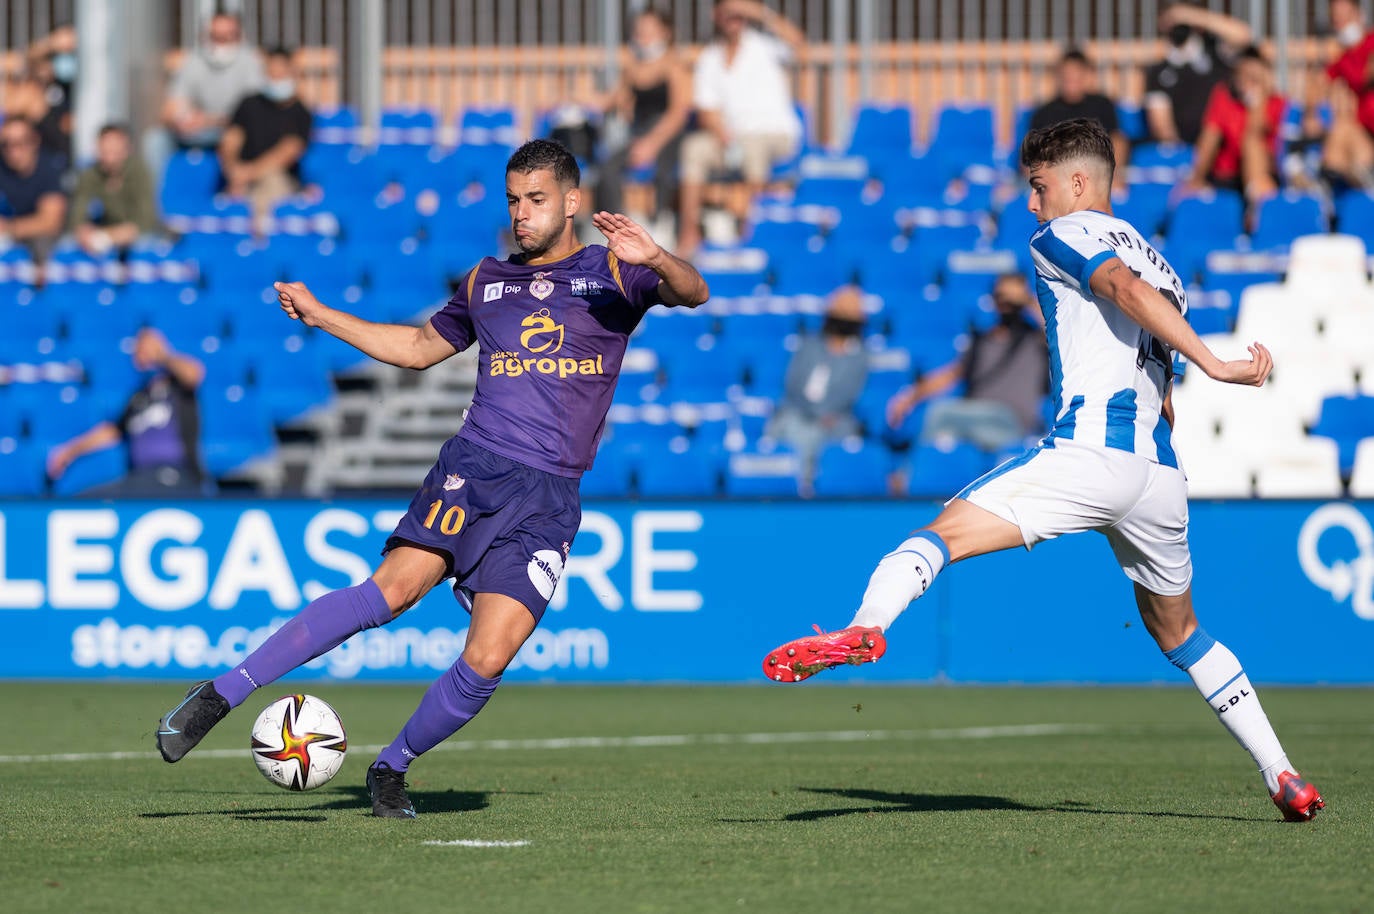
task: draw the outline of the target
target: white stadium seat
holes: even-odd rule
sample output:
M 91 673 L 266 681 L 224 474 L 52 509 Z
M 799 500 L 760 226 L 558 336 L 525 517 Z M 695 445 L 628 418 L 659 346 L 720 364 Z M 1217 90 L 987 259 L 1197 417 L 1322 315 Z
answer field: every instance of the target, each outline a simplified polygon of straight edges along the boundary
M 1257 341 L 1266 344 L 1276 355 L 1285 349 L 1310 346 L 1319 342 L 1318 320 L 1309 298 L 1305 298 L 1301 290 L 1291 289 L 1277 283 L 1263 283 L 1249 286 L 1242 294 L 1234 336 L 1238 338 L 1243 356 L 1245 345 Z M 1222 356 L 1236 358 L 1241 355 Z
M 1354 466 L 1349 488 L 1350 496 L 1356 498 L 1374 498 L 1374 438 L 1363 440 L 1357 445 L 1354 462 Z
M 1247 455 L 1226 450 L 1215 445 L 1193 449 L 1178 448 L 1179 458 L 1188 480 L 1188 490 L 1190 498 L 1247 498 L 1252 496 L 1253 472 Z
M 1348 289 L 1355 286 L 1368 284 L 1367 253 L 1363 240 L 1357 236 L 1336 234 L 1299 236 L 1291 245 L 1285 285 L 1309 291 L 1313 288 L 1328 290 Z
M 1256 495 L 1265 498 L 1337 498 L 1342 496 L 1343 488 L 1339 473 L 1337 446 L 1334 441 L 1322 438 L 1305 438 L 1300 446 L 1291 446 L 1284 454 L 1270 454 L 1256 470 L 1255 479 Z
M 1317 421 L 1323 398 L 1336 394 L 1355 392 L 1355 366 L 1353 360 L 1324 347 L 1286 350 L 1276 359 L 1273 372 L 1262 389 L 1277 411 L 1281 410 L 1295 416 L 1303 424 L 1309 426 Z

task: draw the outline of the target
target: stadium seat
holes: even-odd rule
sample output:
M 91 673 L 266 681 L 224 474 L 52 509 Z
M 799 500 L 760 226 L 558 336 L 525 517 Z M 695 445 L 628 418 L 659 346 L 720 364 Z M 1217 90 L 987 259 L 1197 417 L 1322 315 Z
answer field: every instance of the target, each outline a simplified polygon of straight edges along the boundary
M 255 459 L 269 455 L 276 447 L 276 440 L 265 412 L 254 394 L 247 388 L 235 385 L 224 389 L 204 391 L 200 398 L 202 429 L 202 456 L 207 472 L 218 478 L 229 474 Z
M 744 451 L 729 455 L 724 483 L 724 493 L 730 497 L 782 498 L 795 498 L 799 493 L 798 480 L 801 469 L 799 457 L 788 448 L 779 446 L 769 451 Z
M 1236 248 L 1236 240 L 1242 233 L 1242 216 L 1243 204 L 1239 194 L 1231 191 L 1208 191 L 1181 200 L 1174 209 L 1168 220 L 1164 253 L 1175 270 L 1187 283 L 1193 281 L 1202 268 L 1208 251 Z
M 713 298 L 729 298 L 761 294 L 767 284 L 769 253 L 767 249 L 752 243 L 746 248 L 702 250 L 694 262 L 708 283 Z M 754 230 L 768 243 L 775 246 L 781 258 L 788 245 L 780 237 L 790 232 L 793 227 L 814 233 L 814 228 L 802 223 L 763 223 Z M 785 231 L 780 226 L 788 226 Z
M 1309 291 L 1319 287 L 1324 292 L 1329 289 L 1338 293 L 1333 297 L 1345 300 L 1355 297 L 1338 294 L 1355 288 L 1369 286 L 1368 245 L 1358 234 L 1323 234 L 1300 236 L 1293 241 L 1289 253 L 1286 282 Z M 1374 220 L 1374 211 L 1368 216 Z
M 1198 447 L 1183 447 L 1181 442 L 1176 450 L 1187 475 L 1189 497 L 1195 498 L 1251 498 L 1254 493 L 1253 485 L 1254 471 L 1252 464 L 1245 452 L 1226 451 L 1216 446 Z
M 814 482 L 814 494 L 819 497 L 877 497 L 888 493 L 888 475 L 892 469 L 892 458 L 888 449 L 880 444 L 856 438 L 832 444 L 823 450 L 818 458 L 816 476 Z
M 254 364 L 254 373 L 259 401 L 269 420 L 277 424 L 287 423 L 328 404 L 333 397 L 334 390 L 330 382 L 324 355 L 319 349 L 309 343 L 297 344 L 289 343 L 282 348 L 260 350 Z
M 162 212 L 169 213 L 198 212 L 211 200 L 220 184 L 221 177 L 217 158 L 213 153 L 200 150 L 175 152 L 168 161 L 163 177 L 160 201 Z
M 1256 227 L 1251 239 L 1252 248 L 1259 251 L 1288 248 L 1299 236 L 1311 234 L 1324 234 L 1327 230 L 1327 218 L 1321 200 L 1314 195 L 1286 191 L 1261 201 L 1256 208 Z
M 0 437 L 0 497 L 29 497 L 43 494 L 46 482 L 46 451 L 32 446 L 27 446 L 13 438 Z
M 1354 498 L 1374 498 L 1374 438 L 1369 438 L 1361 441 L 1357 446 L 1349 486 L 1349 495 Z
M 913 497 L 950 498 L 992 467 L 992 458 L 973 445 L 961 443 L 946 447 L 930 444 L 922 444 L 915 447 L 909 463 L 908 494 Z
M 1113 213 L 1136 228 L 1147 241 L 1153 239 L 1160 231 L 1166 220 L 1169 207 L 1169 196 L 1172 189 L 1170 185 L 1143 183 L 1131 185 L 1125 200 L 1113 200 Z
M 891 156 L 909 156 L 913 147 L 912 111 L 902 103 L 886 104 L 863 104 L 856 110 L 854 123 L 847 149 L 848 155 L 862 155 L 868 157 L 871 163 L 876 164 Z
M 1364 242 L 1367 249 L 1374 250 L 1374 193 L 1367 191 L 1348 191 L 1337 198 L 1335 204 L 1336 227 L 1341 233 L 1358 237 Z
M 935 178 L 938 182 L 962 177 L 986 181 L 990 176 L 994 160 L 995 146 L 994 115 L 991 106 L 958 104 L 943 106 L 935 115 L 933 134 L 926 154 L 940 163 L 941 169 Z M 982 175 L 975 170 L 982 168 Z
M 358 124 L 357 112 L 349 106 L 338 106 L 334 107 L 316 106 L 312 111 L 312 147 L 316 145 L 341 145 L 350 144 L 355 141 Z
M 52 485 L 53 496 L 64 497 L 82 494 L 92 489 L 117 482 L 126 475 L 128 466 L 127 448 L 121 443 L 85 455 L 73 462 L 67 469 Z
M 603 444 L 596 455 L 592 468 L 581 476 L 579 491 L 581 498 L 624 498 L 633 494 L 633 483 L 636 460 L 634 456 L 613 445 Z
M 1309 438 L 1302 441 L 1302 446 L 1288 448 L 1281 454 L 1270 455 L 1255 468 L 1255 493 L 1260 498 L 1340 498 L 1344 490 L 1338 466 L 1338 447 L 1333 441 L 1318 438 Z
M 719 453 L 709 449 L 692 449 L 679 451 L 668 450 L 647 454 L 639 461 L 636 475 L 638 496 L 642 498 L 683 497 L 699 498 L 717 496 L 720 492 L 721 459 Z
M 1361 395 L 1341 395 L 1328 397 L 1323 400 L 1318 421 L 1311 429 L 1311 435 L 1332 439 L 1339 448 L 1339 466 L 1342 476 L 1348 476 L 1353 468 L 1356 448 L 1361 440 L 1374 437 L 1374 397 Z
M 459 145 L 495 145 L 512 149 L 519 142 L 519 135 L 516 129 L 516 116 L 513 108 L 492 106 L 481 108 L 470 108 L 462 112 L 458 119 Z

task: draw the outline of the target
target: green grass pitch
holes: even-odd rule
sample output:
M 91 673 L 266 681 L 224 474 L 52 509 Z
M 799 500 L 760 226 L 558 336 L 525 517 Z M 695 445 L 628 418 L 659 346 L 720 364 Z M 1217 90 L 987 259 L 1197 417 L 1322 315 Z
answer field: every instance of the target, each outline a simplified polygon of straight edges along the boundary
M 423 686 L 304 685 L 340 709 L 353 747 L 339 777 L 318 791 L 293 795 L 260 777 L 245 750 L 254 713 L 290 685 L 266 689 L 218 727 L 197 751 L 173 767 L 156 758 L 151 735 L 157 717 L 180 696 L 177 685 L 0 683 L 0 898 L 5 912 L 251 911 L 692 912 L 750 911 L 959 912 L 1374 912 L 1374 691 L 1264 688 L 1261 697 L 1295 762 L 1321 786 L 1329 806 L 1312 824 L 1282 824 L 1249 760 L 1190 689 L 861 687 L 843 670 L 826 683 L 742 688 L 506 686 L 473 725 L 416 764 L 409 775 L 419 821 L 379 821 L 366 814 L 364 768 L 414 707 Z

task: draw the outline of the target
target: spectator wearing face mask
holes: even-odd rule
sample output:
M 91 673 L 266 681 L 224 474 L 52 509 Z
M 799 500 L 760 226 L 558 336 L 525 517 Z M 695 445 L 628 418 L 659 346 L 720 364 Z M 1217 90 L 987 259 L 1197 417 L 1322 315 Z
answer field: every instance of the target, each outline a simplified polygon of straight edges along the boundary
M 652 181 L 655 193 L 655 207 L 657 211 L 676 210 L 677 171 L 682 134 L 691 113 L 692 73 L 674 45 L 672 26 L 667 14 L 657 9 L 644 9 L 634 19 L 629 50 L 620 81 L 608 100 L 608 107 L 618 112 L 628 124 L 628 142 L 606 160 L 596 192 L 596 207 L 613 212 L 624 212 L 624 183 Z
M 992 328 L 974 332 L 963 354 L 944 367 L 929 372 L 916 383 L 899 392 L 888 402 L 887 419 L 891 429 L 900 429 L 916 406 L 931 399 L 920 434 L 921 443 L 969 442 L 988 452 L 1000 451 L 1044 430 L 1043 403 L 1049 383 L 1049 361 L 1043 326 L 1031 316 L 1032 297 L 1025 275 L 1007 272 L 997 279 L 992 293 L 999 320 Z M 963 384 L 960 396 L 937 399 Z
M 244 99 L 233 113 L 219 146 L 219 160 L 227 194 L 248 198 L 256 234 L 266 234 L 268 220 L 274 207 L 301 187 L 300 161 L 309 145 L 312 116 L 296 95 L 295 69 L 290 51 L 277 46 L 266 54 L 266 81 L 261 91 Z
M 64 167 L 71 161 L 72 104 L 77 70 L 76 33 L 70 25 L 56 28 L 50 35 L 33 42 L 26 52 L 26 69 L 22 78 L 6 96 L 5 116 L 23 118 L 31 123 L 38 132 L 43 150 L 59 157 Z
M 211 18 L 203 44 L 187 54 L 184 62 L 172 83 L 162 110 L 162 120 L 177 147 L 211 149 L 217 147 L 232 114 L 243 99 L 261 89 L 265 81 L 263 63 L 254 49 L 243 42 L 239 17 L 230 13 L 218 13 Z
M 1341 106 L 1332 106 L 1337 113 L 1324 140 L 1322 148 L 1322 167 L 1330 181 L 1368 189 L 1374 188 L 1374 32 L 1369 31 L 1362 11 L 1356 0 L 1329 0 L 1329 24 L 1341 50 L 1326 70 L 1330 82 L 1344 84 L 1355 96 L 1355 111 L 1347 114 Z M 1310 91 L 1302 125 L 1305 138 L 1316 138 L 1323 134 L 1323 126 L 1317 111 L 1322 91 L 1330 91 L 1320 80 L 1309 80 Z
M 797 450 L 802 466 L 800 485 L 803 494 L 809 493 L 818 455 L 826 444 L 860 432 L 855 406 L 867 381 L 868 359 L 862 341 L 865 315 L 860 290 L 846 285 L 832 293 L 820 334 L 805 337 L 790 361 L 785 376 L 783 393 L 769 426 L 769 435 Z
M 1237 51 L 1252 43 L 1252 30 L 1243 20 L 1187 2 L 1169 4 L 1159 16 L 1159 30 L 1167 41 L 1164 58 L 1146 70 L 1144 109 L 1151 139 L 1156 142 L 1195 144 L 1202 130 L 1203 114 L 1214 87 L 1229 78 Z
M 1285 98 L 1275 91 L 1272 69 L 1258 47 L 1252 46 L 1242 51 L 1231 78 L 1214 87 L 1204 114 L 1203 127 L 1194 155 L 1194 169 L 1189 185 L 1195 189 L 1207 186 L 1240 191 L 1248 201 L 1254 202 L 1274 193 L 1278 189 L 1280 129 L 1287 105 Z

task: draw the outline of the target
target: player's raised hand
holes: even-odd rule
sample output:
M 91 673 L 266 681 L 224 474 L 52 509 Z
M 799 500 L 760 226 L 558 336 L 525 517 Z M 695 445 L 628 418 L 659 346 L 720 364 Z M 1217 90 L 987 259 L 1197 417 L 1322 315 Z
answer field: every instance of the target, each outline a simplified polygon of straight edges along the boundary
M 607 238 L 607 246 L 621 262 L 631 264 L 648 264 L 660 255 L 661 249 L 646 230 L 633 220 L 622 214 L 599 211 L 592 216 L 592 224 Z
M 1221 362 L 1211 375 L 1214 379 L 1229 383 L 1261 387 L 1272 370 L 1273 364 L 1272 355 L 1266 347 L 1257 342 L 1247 346 L 1252 358 Z
M 308 289 L 303 282 L 274 282 L 273 287 L 277 294 L 282 311 L 294 320 L 299 320 L 306 325 L 312 327 L 318 326 L 318 318 L 325 308 Z

